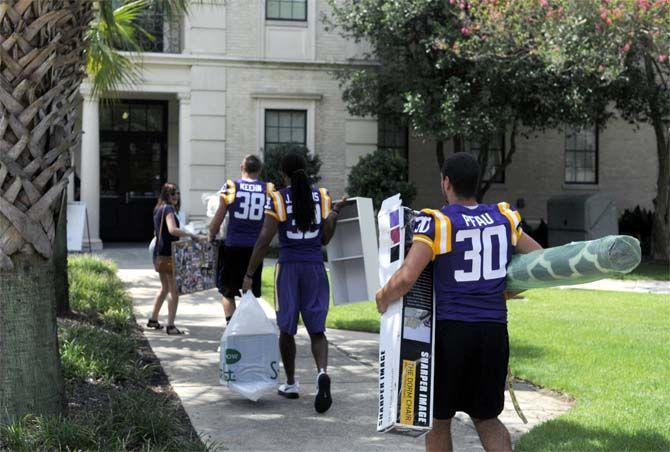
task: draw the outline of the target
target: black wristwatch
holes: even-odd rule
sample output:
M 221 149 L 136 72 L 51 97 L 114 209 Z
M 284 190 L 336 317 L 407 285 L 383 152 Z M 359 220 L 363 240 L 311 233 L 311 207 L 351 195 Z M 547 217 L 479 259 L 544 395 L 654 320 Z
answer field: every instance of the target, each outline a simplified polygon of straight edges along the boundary
M 251 274 L 247 273 L 245 275 L 246 278 L 253 279 L 253 274 L 249 275 Z

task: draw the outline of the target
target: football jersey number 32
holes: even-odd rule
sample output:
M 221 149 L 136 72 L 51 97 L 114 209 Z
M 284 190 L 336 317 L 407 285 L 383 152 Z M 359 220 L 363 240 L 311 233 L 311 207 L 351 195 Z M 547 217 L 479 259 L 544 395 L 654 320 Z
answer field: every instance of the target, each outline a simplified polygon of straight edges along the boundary
M 471 248 L 464 253 L 464 259 L 471 262 L 471 271 L 457 270 L 454 273 L 454 279 L 458 282 L 462 282 L 479 281 L 483 275 L 483 280 L 489 280 L 502 278 L 506 276 L 507 254 L 507 232 L 504 225 L 499 225 L 480 229 L 470 229 L 460 230 L 456 233 L 455 242 L 462 242 L 469 240 L 471 244 Z M 495 235 L 498 239 L 498 245 L 499 256 L 497 269 L 493 269 L 493 246 L 492 237 Z

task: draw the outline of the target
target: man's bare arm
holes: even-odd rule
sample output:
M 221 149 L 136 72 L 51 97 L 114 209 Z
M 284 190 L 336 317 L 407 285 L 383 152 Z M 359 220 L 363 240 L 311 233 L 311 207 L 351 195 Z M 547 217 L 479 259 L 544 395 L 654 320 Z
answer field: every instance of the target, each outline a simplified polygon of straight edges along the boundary
M 543 249 L 542 246 L 530 236 L 523 231 L 522 234 L 518 241 L 514 251 L 515 254 L 527 254 L 534 251 Z M 505 299 L 510 299 L 524 291 L 505 291 Z
M 342 200 L 336 203 L 328 217 L 324 220 L 324 224 L 322 232 L 322 244 L 327 245 L 330 241 L 334 235 L 336 229 L 337 221 L 340 212 L 342 208 L 345 204 L 348 199 L 344 198 Z
M 534 251 L 542 249 L 542 246 L 530 236 L 523 231 L 519 239 L 515 248 L 515 253 L 522 254 L 527 254 Z
M 270 244 L 278 229 L 278 223 L 276 219 L 269 215 L 265 215 L 263 225 L 259 236 L 254 247 L 247 269 L 246 274 L 251 275 L 255 272 L 259 265 L 261 265 L 264 258 L 267 253 Z
M 433 258 L 433 251 L 427 244 L 420 242 L 415 242 L 412 246 L 401 267 L 390 279 L 385 286 L 378 291 L 376 295 L 377 308 L 380 313 L 384 313 L 387 309 L 389 304 L 394 301 L 399 299 L 409 291 L 424 269 Z

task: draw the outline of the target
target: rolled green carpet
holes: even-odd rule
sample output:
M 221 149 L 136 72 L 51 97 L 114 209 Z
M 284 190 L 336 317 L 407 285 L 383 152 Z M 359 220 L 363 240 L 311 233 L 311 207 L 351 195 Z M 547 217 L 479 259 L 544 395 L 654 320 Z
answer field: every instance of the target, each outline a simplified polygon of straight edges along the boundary
M 525 255 L 515 254 L 507 268 L 507 290 L 521 290 L 580 284 L 591 282 L 618 274 L 629 273 L 637 267 L 641 260 L 641 252 L 639 241 L 633 237 L 622 235 L 610 235 L 597 240 L 576 242 L 556 247 L 539 250 Z

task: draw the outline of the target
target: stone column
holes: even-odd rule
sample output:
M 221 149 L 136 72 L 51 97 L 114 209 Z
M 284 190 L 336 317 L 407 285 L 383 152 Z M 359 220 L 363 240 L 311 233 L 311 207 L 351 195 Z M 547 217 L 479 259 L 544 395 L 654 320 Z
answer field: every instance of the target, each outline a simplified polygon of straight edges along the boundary
M 179 172 L 178 183 L 181 194 L 181 207 L 187 222 L 189 218 L 191 194 L 190 195 L 191 181 L 191 102 L 190 92 L 183 92 L 178 94 L 179 100 Z
M 181 53 L 187 54 L 191 54 L 191 48 L 192 44 L 191 39 L 191 22 L 189 18 L 188 14 L 184 14 L 182 19 L 182 23 L 183 27 L 182 32 L 182 46 Z
M 102 249 L 102 242 L 100 238 L 100 165 L 99 112 L 99 99 L 92 96 L 90 92 L 83 91 L 82 133 L 83 131 L 81 150 L 81 201 L 86 203 L 91 244 L 93 249 Z M 88 243 L 88 236 L 85 228 L 83 249 L 87 251 Z

